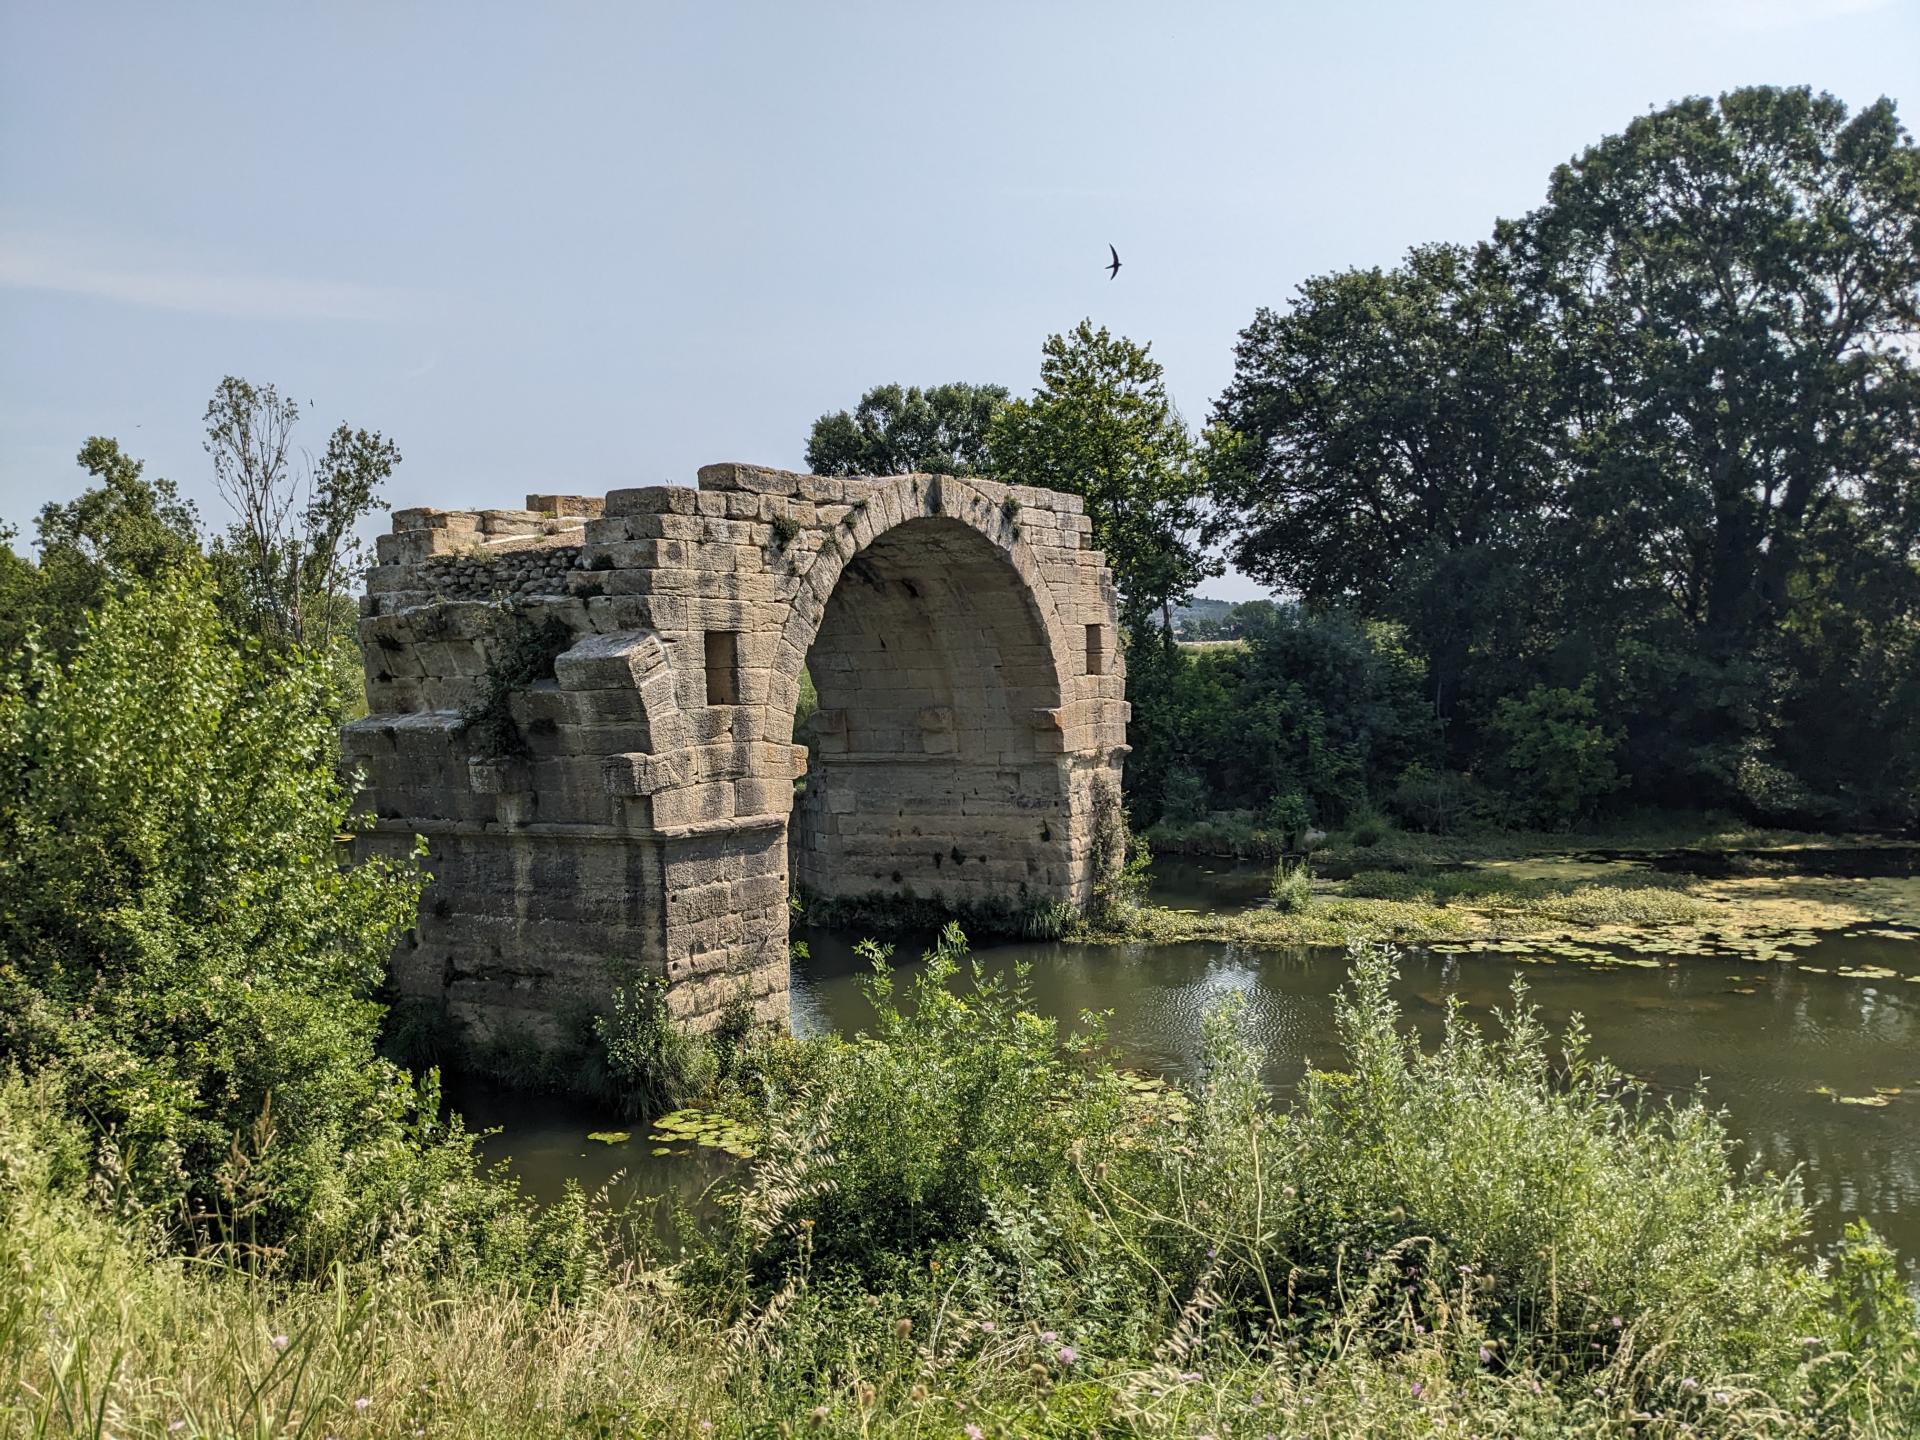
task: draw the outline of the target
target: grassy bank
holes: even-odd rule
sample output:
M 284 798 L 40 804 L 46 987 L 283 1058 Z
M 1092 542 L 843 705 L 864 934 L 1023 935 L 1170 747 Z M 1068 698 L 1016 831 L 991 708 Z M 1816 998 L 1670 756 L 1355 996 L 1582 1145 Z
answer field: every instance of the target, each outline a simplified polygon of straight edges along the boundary
M 1482 1036 L 1456 1014 L 1437 1053 L 1408 1046 L 1389 995 L 1390 956 L 1361 953 L 1341 1007 L 1342 1070 L 1309 1076 L 1289 1109 L 1275 1110 L 1228 1007 L 1210 1020 L 1205 1080 L 1183 1093 L 1116 1072 L 1093 1035 L 1069 1035 L 1031 1012 L 1017 984 L 957 983 L 965 946 L 950 932 L 909 998 L 877 979 L 873 1027 L 851 1041 L 766 1041 L 731 1103 L 754 1131 L 757 1156 L 722 1189 L 715 1218 L 605 1254 L 570 1299 L 481 1275 L 451 1276 L 412 1265 L 404 1242 L 299 1282 L 240 1246 L 190 1261 L 170 1254 L 154 1216 L 120 1212 L 80 1165 L 58 1110 L 18 1079 L 0 1088 L 0 1429 L 38 1436 L 958 1436 L 1907 1436 L 1920 1421 L 1920 1335 L 1892 1255 L 1862 1231 L 1824 1265 L 1804 1255 L 1805 1216 L 1790 1186 L 1735 1177 L 1720 1124 L 1702 1108 L 1644 1102 L 1574 1034 L 1549 1038 L 1518 996 L 1501 1033 Z
M 1308 863 L 1315 873 L 1310 900 L 1287 907 L 1206 913 L 1144 904 L 1122 908 L 1084 931 L 1094 942 L 1216 940 L 1259 945 L 1341 945 L 1356 941 L 1393 941 L 1478 947 L 1528 941 L 1565 947 L 1573 958 L 1623 947 L 1658 954 L 1710 954 L 1764 961 L 1790 960 L 1821 931 L 1899 927 L 1920 943 L 1920 879 L 1904 875 L 1860 876 L 1821 873 L 1820 854 L 1894 848 L 1884 839 L 1760 829 L 1698 817 L 1647 821 L 1628 827 L 1578 834 L 1500 832 L 1454 837 L 1413 834 L 1387 827 L 1334 834 L 1316 843 Z M 1169 854 L 1222 836 L 1223 853 L 1256 856 L 1270 836 L 1232 827 L 1148 832 Z M 1654 867 L 1652 860 L 1685 853 L 1714 873 Z

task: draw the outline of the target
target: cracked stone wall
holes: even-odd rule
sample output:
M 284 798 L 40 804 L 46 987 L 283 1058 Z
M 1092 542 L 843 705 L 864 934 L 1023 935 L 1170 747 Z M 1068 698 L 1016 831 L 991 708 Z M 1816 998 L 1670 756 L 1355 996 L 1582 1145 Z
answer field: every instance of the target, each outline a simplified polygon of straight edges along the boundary
M 394 971 L 403 993 L 442 1002 L 481 1032 L 519 1026 L 550 1035 L 632 974 L 662 977 L 675 1015 L 702 1026 L 743 993 L 766 1020 L 786 1019 L 788 881 L 820 894 L 932 896 L 957 907 L 1087 903 L 1094 883 L 1094 806 L 1116 791 L 1127 717 L 1112 584 L 1075 496 L 934 475 L 840 480 L 724 464 L 701 470 L 698 487 L 645 487 L 596 496 L 530 496 L 524 511 L 398 511 L 370 577 L 361 626 L 371 713 L 345 730 L 346 760 L 364 774 L 368 850 L 400 854 L 424 837 L 432 881 Z M 504 639 L 551 620 L 563 626 L 552 673 L 509 695 L 515 754 L 481 754 L 468 715 L 485 700 Z M 821 706 L 800 737 L 792 732 L 803 665 L 813 674 Z

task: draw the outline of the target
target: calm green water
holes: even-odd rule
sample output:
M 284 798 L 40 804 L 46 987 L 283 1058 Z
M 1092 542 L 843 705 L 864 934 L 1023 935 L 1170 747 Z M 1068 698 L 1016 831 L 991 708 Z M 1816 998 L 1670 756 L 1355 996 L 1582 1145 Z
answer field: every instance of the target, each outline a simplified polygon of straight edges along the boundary
M 1750 1160 L 1781 1174 L 1798 1166 L 1821 1241 L 1834 1239 L 1846 1218 L 1863 1215 L 1897 1244 L 1911 1265 L 1920 1260 L 1920 985 L 1812 974 L 1790 967 L 1687 957 L 1671 968 L 1594 972 L 1578 965 L 1516 967 L 1511 957 L 1439 955 L 1409 950 L 1396 989 L 1408 1023 L 1435 1038 L 1449 997 L 1458 996 L 1473 1017 L 1487 1022 L 1519 968 L 1550 1026 L 1582 1014 L 1598 1051 L 1663 1093 L 1684 1095 L 1702 1083 Z M 1111 1012 L 1109 1035 L 1124 1064 L 1179 1077 L 1192 1073 L 1208 1008 L 1230 993 L 1243 995 L 1251 1035 L 1264 1052 L 1267 1079 L 1284 1094 L 1308 1065 L 1336 1062 L 1332 1000 L 1346 973 L 1341 951 L 1278 952 L 1217 943 L 1122 947 L 1008 943 L 979 949 L 990 969 L 1005 972 L 1025 960 L 1037 1009 L 1069 1020 L 1088 1009 Z M 723 1171 L 724 1161 L 654 1157 L 643 1133 L 610 1148 L 584 1139 L 589 1131 L 613 1127 L 611 1119 L 548 1099 L 470 1093 L 459 1098 L 471 1124 L 502 1127 L 486 1144 L 490 1156 L 508 1158 L 535 1194 L 554 1194 L 569 1176 L 629 1199 L 669 1193 L 690 1197 Z M 809 932 L 810 959 L 794 968 L 792 1021 L 797 1032 L 857 1031 L 872 1019 L 859 983 L 866 971 L 845 937 Z M 1263 887 L 1257 872 L 1164 863 L 1157 867 L 1155 898 L 1168 905 L 1218 908 L 1254 902 Z M 1874 964 L 1920 974 L 1920 937 L 1904 940 L 1842 935 L 1801 953 L 1804 963 L 1827 967 Z M 1816 1091 L 1823 1086 L 1841 1096 L 1872 1096 L 1878 1087 L 1902 1090 L 1883 1107 L 1846 1105 Z M 918 957 L 920 945 L 903 941 L 894 958 Z

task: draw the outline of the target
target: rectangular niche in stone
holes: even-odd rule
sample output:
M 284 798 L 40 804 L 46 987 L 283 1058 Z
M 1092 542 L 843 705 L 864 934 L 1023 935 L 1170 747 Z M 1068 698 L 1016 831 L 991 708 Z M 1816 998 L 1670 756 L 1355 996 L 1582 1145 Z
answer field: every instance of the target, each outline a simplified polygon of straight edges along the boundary
M 706 699 L 708 706 L 739 704 L 738 632 L 729 630 L 705 631 L 705 655 Z
M 1085 626 L 1086 640 L 1086 673 L 1090 676 L 1102 676 L 1105 672 L 1104 635 L 1102 626 L 1095 624 L 1089 624 Z

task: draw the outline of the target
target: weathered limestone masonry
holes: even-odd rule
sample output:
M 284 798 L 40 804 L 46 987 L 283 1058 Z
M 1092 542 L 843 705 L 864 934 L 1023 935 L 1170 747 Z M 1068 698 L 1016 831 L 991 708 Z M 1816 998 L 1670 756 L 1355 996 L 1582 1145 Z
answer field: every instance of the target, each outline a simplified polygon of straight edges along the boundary
M 345 729 L 346 758 L 366 776 L 370 850 L 398 855 L 424 836 L 433 880 L 394 970 L 403 993 L 441 1001 L 482 1033 L 513 1024 L 547 1032 L 571 1009 L 599 1004 L 624 975 L 664 976 L 671 1012 L 698 1027 L 744 992 L 764 1019 L 785 1020 L 789 878 L 813 894 L 935 896 L 957 907 L 1086 904 L 1106 852 L 1128 720 L 1112 583 L 1078 497 L 950 476 L 827 479 L 730 464 L 702 468 L 698 486 L 621 489 L 601 498 L 531 495 L 526 511 L 398 511 L 370 575 L 361 624 L 370 715 Z M 480 755 L 464 715 L 483 700 L 507 637 L 552 618 L 568 629 L 551 674 L 510 695 L 517 754 Z M 793 725 L 803 666 L 815 680 L 820 707 L 796 745 Z

